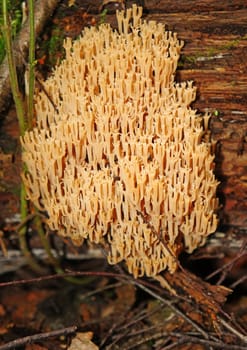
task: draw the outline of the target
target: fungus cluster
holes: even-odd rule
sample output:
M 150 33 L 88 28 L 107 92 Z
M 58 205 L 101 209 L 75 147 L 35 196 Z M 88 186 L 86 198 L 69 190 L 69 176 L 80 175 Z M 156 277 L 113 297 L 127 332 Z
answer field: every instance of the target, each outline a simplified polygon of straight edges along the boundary
M 133 8 L 117 13 L 118 30 L 113 30 L 107 23 L 97 27 L 85 28 L 80 38 L 72 43 L 71 39 L 67 39 L 64 44 L 66 56 L 60 65 L 56 67 L 52 76 L 44 82 L 44 90 L 37 92 L 36 101 L 37 125 L 22 138 L 23 160 L 28 170 L 23 176 L 28 197 L 38 209 L 48 214 L 47 225 L 62 236 L 69 236 L 76 244 L 86 239 L 96 243 L 106 242 L 109 248 L 108 260 L 111 265 L 125 260 L 129 271 L 135 276 L 154 276 L 166 268 L 173 274 L 177 265 L 176 258 L 182 248 L 190 252 L 204 243 L 207 236 L 215 231 L 217 224 L 216 210 L 218 206 L 216 195 L 217 182 L 213 172 L 214 167 L 211 143 L 206 137 L 209 117 L 199 115 L 189 106 L 195 97 L 195 89 L 190 82 L 174 83 L 174 75 L 183 43 L 177 39 L 176 33 L 166 31 L 163 24 L 141 19 L 142 8 L 133 6 Z

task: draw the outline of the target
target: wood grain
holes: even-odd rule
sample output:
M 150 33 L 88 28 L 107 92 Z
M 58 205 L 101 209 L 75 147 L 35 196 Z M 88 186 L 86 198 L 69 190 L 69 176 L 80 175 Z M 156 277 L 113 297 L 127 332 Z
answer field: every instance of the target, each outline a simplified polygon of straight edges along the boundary
M 216 154 L 216 174 L 221 183 L 219 187 L 219 195 L 222 206 L 220 214 L 222 225 L 230 225 L 247 229 L 247 59 L 247 1 L 226 1 L 222 2 L 208 1 L 167 1 L 145 1 L 146 19 L 153 19 L 167 24 L 167 29 L 178 32 L 178 37 L 185 42 L 176 78 L 177 81 L 193 80 L 197 89 L 197 98 L 193 106 L 200 112 L 210 111 L 212 116 L 210 125 L 213 139 L 217 141 Z
M 185 42 L 176 76 L 177 81 L 193 80 L 197 90 L 197 98 L 192 107 L 197 109 L 199 113 L 210 112 L 212 116 L 210 125 L 213 139 L 217 142 L 215 162 L 216 174 L 221 183 L 219 187 L 219 195 L 221 204 L 220 215 L 222 226 L 233 226 L 242 230 L 247 228 L 247 4 L 246 0 L 233 1 L 229 0 L 220 1 L 208 0 L 185 0 L 181 1 L 167 0 L 150 0 L 144 2 L 144 15 L 147 20 L 155 20 L 166 24 L 167 29 L 178 32 L 178 37 Z M 4 153 L 16 153 L 7 147 L 6 140 L 13 143 L 13 134 L 17 134 L 8 125 L 9 117 L 5 117 L 0 132 L 0 147 Z M 101 1 L 95 1 L 81 0 L 76 3 L 94 16 L 98 16 L 101 8 Z M 106 22 L 116 23 L 114 15 L 106 15 Z M 12 191 L 10 198 L 13 198 L 13 190 L 9 181 L 7 193 Z M 13 202 L 5 200 L 4 211 Z M 7 194 L 2 185 L 0 189 L 6 200 Z M 133 1 L 127 1 L 126 6 L 132 5 Z M 0 179 L 0 185 L 7 182 Z

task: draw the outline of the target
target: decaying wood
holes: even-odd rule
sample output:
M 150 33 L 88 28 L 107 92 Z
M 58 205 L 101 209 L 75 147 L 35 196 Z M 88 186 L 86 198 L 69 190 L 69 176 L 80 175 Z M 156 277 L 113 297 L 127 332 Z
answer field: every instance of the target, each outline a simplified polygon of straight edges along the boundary
M 247 111 L 246 107 L 247 101 L 247 63 L 246 59 L 247 51 L 247 6 L 246 1 L 242 0 L 235 2 L 228 0 L 221 2 L 216 2 L 212 0 L 202 0 L 196 1 L 188 0 L 181 2 L 170 0 L 151 0 L 144 3 L 144 15 L 146 20 L 155 20 L 166 24 L 167 29 L 176 32 L 179 38 L 185 43 L 180 60 L 176 76 L 176 81 L 192 80 L 197 88 L 197 98 L 191 107 L 196 109 L 201 113 L 210 112 L 212 117 L 210 126 L 213 138 L 217 144 L 215 161 L 216 165 L 216 175 L 220 182 L 218 191 L 221 203 L 220 216 L 220 224 L 227 226 L 233 226 L 247 229 Z M 116 22 L 113 15 L 105 18 L 116 26 Z
M 221 224 L 247 228 L 247 111 L 246 107 L 247 99 L 247 64 L 246 60 L 247 46 L 247 6 L 245 1 L 234 2 L 230 1 L 219 2 L 211 1 L 187 1 L 179 2 L 160 0 L 162 1 L 147 1 L 146 5 L 148 14 L 147 18 L 167 23 L 168 29 L 177 31 L 178 35 L 185 43 L 177 76 L 178 81 L 193 80 L 198 92 L 197 99 L 193 106 L 201 112 L 208 111 L 212 114 L 211 123 L 212 137 L 217 142 L 216 155 L 216 174 L 221 183 L 219 187 L 219 194 L 222 206 L 220 214 L 221 218 Z
M 42 341 L 43 340 L 52 337 L 66 336 L 67 335 L 76 332 L 77 328 L 76 326 L 70 326 L 72 327 L 68 327 L 43 333 L 36 334 L 17 339 L 9 342 L 3 345 L 0 345 L 0 350 L 6 350 L 13 349 L 24 346 L 24 345 Z
M 212 285 L 186 270 L 182 269 L 175 273 L 173 276 L 166 272 L 165 274 L 165 278 L 174 289 L 179 292 L 180 297 L 184 297 L 188 301 L 190 299 L 197 310 L 201 310 L 203 315 L 210 321 L 215 330 L 218 335 L 223 334 L 222 328 L 225 328 L 244 343 L 247 343 L 247 338 L 246 331 L 238 324 L 234 320 L 231 316 L 224 312 L 222 307 L 225 303 L 228 296 L 232 291 L 228 288 L 218 285 Z
M 216 141 L 216 174 L 221 183 L 219 187 L 219 198 L 222 206 L 220 210 L 221 231 L 209 237 L 206 246 L 193 253 L 190 261 L 215 256 L 219 264 L 219 271 L 224 273 L 224 268 L 235 262 L 244 245 L 247 229 L 247 111 L 246 107 L 247 99 L 247 7 L 246 0 L 233 1 L 193 0 L 176 1 L 172 0 L 147 0 L 145 4 L 145 17 L 148 21 L 153 19 L 167 24 L 167 29 L 178 32 L 178 37 L 185 42 L 176 77 L 177 81 L 193 80 L 198 91 L 197 98 L 192 107 L 201 112 L 209 111 L 212 116 L 210 125 L 213 137 Z M 214 335 L 226 329 L 246 345 L 246 337 L 238 326 L 221 310 L 231 290 L 219 285 L 213 285 L 195 276 L 187 270 L 179 269 L 174 276 L 166 273 L 162 274 L 171 288 L 182 300 L 178 309 L 190 318 L 194 311 L 203 318 L 206 322 L 210 321 Z M 18 196 L 14 196 L 11 182 L 18 172 L 18 164 L 15 152 L 9 145 L 14 144 L 18 138 L 18 125 L 11 116 L 4 118 L 0 131 L 0 151 L 4 151 L 4 156 L 0 157 L 0 226 L 5 230 L 6 218 L 13 214 L 13 203 L 18 203 Z M 38 12 L 43 8 L 46 13 L 35 19 L 40 22 L 40 30 L 36 29 L 37 34 L 42 28 L 43 24 L 58 2 L 54 0 L 37 0 Z M 4 109 L 6 101 L 6 81 L 2 73 L 8 71 L 4 68 L 0 68 L 0 113 Z M 94 15 L 99 13 L 101 1 L 78 0 L 77 4 L 81 3 L 86 10 Z M 235 268 L 231 270 L 231 276 L 234 282 L 242 281 L 246 274 L 246 265 L 237 263 Z M 24 58 L 28 47 L 28 28 L 23 37 L 23 48 L 16 46 L 16 53 L 22 67 Z M 219 344 L 202 336 L 202 344 L 216 348 L 224 348 Z M 182 334 L 187 343 L 193 343 L 193 332 L 190 336 Z M 245 347 L 227 344 L 225 348 L 242 349 Z M 106 21 L 114 23 L 114 15 L 106 15 Z M 61 275 L 47 276 L 42 280 L 64 277 Z M 71 273 L 63 275 L 87 275 L 87 272 Z M 165 305 L 177 307 L 171 298 Z M 113 274 L 109 273 L 108 277 L 118 278 Z M 201 326 L 199 317 L 196 321 Z M 29 281 L 21 281 L 22 285 Z M 43 279 L 38 277 L 37 282 Z
M 23 26 L 14 43 L 13 49 L 16 65 L 18 71 L 22 71 L 24 66 L 26 62 L 29 44 L 29 24 L 27 20 Z M 59 1 L 60 0 L 37 0 L 35 4 L 35 32 L 37 37 L 44 27 L 44 25 L 49 18 L 51 16 Z M 8 107 L 9 101 L 9 97 L 11 92 L 7 59 L 5 58 L 4 62 L 0 65 L 0 115 Z
M 183 293 L 188 296 L 195 301 L 195 303 L 199 305 L 203 308 L 205 312 L 210 313 L 216 314 L 222 312 L 221 307 L 225 302 L 227 297 L 232 291 L 224 286 L 212 285 L 204 281 L 195 275 L 186 270 L 177 270 L 174 276 L 168 273 L 165 273 L 165 278 L 169 283 L 176 290 L 183 290 Z
M 233 227 L 243 230 L 247 230 L 247 111 L 246 107 L 247 101 L 247 62 L 246 58 L 247 52 L 247 5 L 245 0 L 234 1 L 228 0 L 224 1 L 204 0 L 193 1 L 189 0 L 180 1 L 168 0 L 150 0 L 144 2 L 144 15 L 147 20 L 156 20 L 166 24 L 168 29 L 177 32 L 179 38 L 185 42 L 176 77 L 177 81 L 193 80 L 197 90 L 197 98 L 192 107 L 201 112 L 209 111 L 212 116 L 210 125 L 213 139 L 217 142 L 216 149 L 216 175 L 220 182 L 218 191 L 221 205 L 219 216 L 221 227 Z M 99 14 L 102 1 L 77 0 L 77 4 L 94 16 Z M 2 134 L 7 135 L 9 140 L 13 140 L 13 132 L 7 125 L 2 127 Z M 108 22 L 115 23 L 115 15 L 110 14 L 104 19 Z M 134 1 L 126 1 L 127 7 Z M 0 95 L 3 89 L 0 85 Z M 42 7 L 44 1 L 40 1 Z

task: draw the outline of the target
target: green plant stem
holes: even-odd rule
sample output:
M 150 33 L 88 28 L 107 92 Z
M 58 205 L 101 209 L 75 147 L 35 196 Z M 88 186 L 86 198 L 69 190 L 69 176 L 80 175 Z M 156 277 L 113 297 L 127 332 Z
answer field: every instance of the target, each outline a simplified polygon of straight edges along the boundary
M 34 0 L 30 0 L 28 1 L 29 11 L 29 23 L 30 33 L 29 54 L 29 72 L 28 91 L 27 112 L 27 126 L 29 130 L 32 127 L 33 113 L 33 104 L 34 106 L 33 99 L 34 94 L 35 76 L 35 36 L 34 15 Z
M 18 120 L 20 132 L 20 135 L 23 136 L 27 128 L 27 124 L 25 118 L 26 111 L 24 102 L 23 97 L 20 91 L 18 81 L 15 62 L 12 48 L 13 48 L 12 42 L 11 27 L 9 23 L 8 17 L 7 4 L 7 0 L 3 0 L 2 4 L 3 20 L 3 34 L 5 42 L 6 48 L 6 53 L 8 62 L 10 82 Z M 32 255 L 29 249 L 27 242 L 27 226 L 23 225 L 18 232 L 19 236 L 20 248 L 26 259 L 31 268 L 36 271 L 40 272 L 43 270 L 36 261 Z M 26 195 L 25 188 L 23 183 L 21 183 L 20 200 L 20 207 L 21 221 L 25 221 L 28 214 L 28 204 L 26 199 Z
M 16 66 L 14 61 L 14 57 L 12 49 L 12 43 L 11 28 L 8 19 L 7 0 L 3 0 L 3 19 L 4 21 L 3 32 L 6 48 L 6 53 L 8 61 L 10 80 L 12 92 L 17 114 L 19 124 L 20 134 L 22 137 L 26 130 L 32 128 L 34 98 L 35 70 L 35 37 L 34 14 L 34 0 L 28 0 L 29 12 L 29 24 L 30 34 L 28 74 L 27 99 L 26 101 L 27 111 L 26 111 L 23 97 L 20 91 L 17 77 Z M 28 263 L 32 269 L 38 272 L 42 272 L 43 268 L 40 266 L 32 255 L 27 242 L 27 229 L 26 220 L 28 217 L 29 211 L 25 188 L 23 183 L 21 183 L 20 205 L 21 221 L 25 224 L 21 224 L 18 232 L 19 236 L 20 248 L 26 258 Z M 37 216 L 35 219 L 35 224 L 41 241 L 52 265 L 53 265 L 57 273 L 60 274 L 64 273 L 63 269 L 60 266 L 59 260 L 53 255 L 49 242 L 45 236 L 40 218 Z M 83 283 L 80 279 L 71 276 L 66 278 L 69 281 L 75 283 Z M 23 171 L 26 171 L 25 167 L 23 165 Z M 25 117 L 27 113 L 27 120 Z
M 50 262 L 55 268 L 56 269 L 58 269 L 60 265 L 59 264 L 59 260 L 52 254 L 52 250 L 49 241 L 45 235 L 42 224 L 41 219 L 38 215 L 37 215 L 34 220 L 35 228 L 36 228 L 40 238 L 42 244 L 46 252 Z
M 10 79 L 12 92 L 17 114 L 19 125 L 20 130 L 20 134 L 23 135 L 26 129 L 25 115 L 25 111 L 23 99 L 22 95 L 19 88 L 17 76 L 16 67 L 14 60 L 14 57 L 12 49 L 12 42 L 11 29 L 8 18 L 7 4 L 7 0 L 3 0 L 2 6 L 3 14 L 3 27 L 2 29 L 6 47 L 6 53 L 8 62 Z
M 27 234 L 27 226 L 26 225 L 22 226 L 21 226 L 18 232 L 19 238 L 20 248 L 22 252 L 27 260 L 28 263 L 33 270 L 39 272 L 39 273 L 44 271 L 43 270 L 33 257 L 28 246 L 27 241 L 26 232 Z M 22 220 L 26 218 L 28 214 L 28 204 L 26 198 L 26 193 L 25 188 L 23 183 L 21 183 L 20 205 L 21 214 L 21 218 Z
M 34 222 L 40 238 L 42 244 L 46 252 L 50 262 L 54 268 L 57 274 L 63 274 L 65 273 L 62 267 L 60 266 L 60 262 L 58 258 L 57 258 L 52 254 L 52 250 L 49 241 L 45 235 L 42 225 L 40 216 L 36 216 Z M 94 277 L 88 277 L 85 281 L 85 277 L 84 279 L 72 276 L 65 276 L 64 279 L 68 282 L 79 285 L 84 285 L 92 280 L 94 280 Z

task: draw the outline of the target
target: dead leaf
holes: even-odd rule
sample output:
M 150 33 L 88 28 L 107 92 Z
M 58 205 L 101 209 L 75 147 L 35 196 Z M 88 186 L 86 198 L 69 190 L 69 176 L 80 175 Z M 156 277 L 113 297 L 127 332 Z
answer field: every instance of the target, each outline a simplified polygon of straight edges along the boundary
M 1 302 L 4 307 L 6 312 L 11 312 L 11 318 L 14 322 L 16 326 L 22 326 L 23 324 L 27 324 L 34 320 L 37 312 L 37 306 L 44 300 L 49 297 L 53 293 L 49 290 L 40 290 L 36 289 L 28 291 L 22 290 L 20 287 L 15 289 L 6 290 L 6 291 L 1 297 Z
M 77 333 L 75 337 L 72 340 L 71 344 L 68 349 L 69 350 L 97 350 L 99 349 L 91 340 L 93 336 L 93 333 L 91 332 L 85 332 L 83 333 Z
M 68 0 L 68 7 L 71 7 L 75 5 L 75 0 Z
M 8 333 L 8 328 L 7 328 L 4 326 L 5 327 L 1 326 L 0 327 L 0 335 L 3 335 Z
M 4 317 L 6 315 L 6 311 L 3 305 L 1 303 L 0 306 L 0 317 Z

